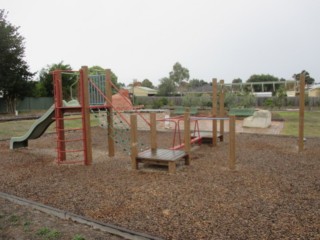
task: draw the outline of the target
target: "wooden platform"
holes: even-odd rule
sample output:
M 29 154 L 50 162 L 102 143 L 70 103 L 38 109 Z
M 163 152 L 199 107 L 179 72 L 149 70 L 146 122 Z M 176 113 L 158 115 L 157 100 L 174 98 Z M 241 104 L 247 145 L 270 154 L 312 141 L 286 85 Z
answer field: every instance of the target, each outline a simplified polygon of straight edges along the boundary
M 176 165 L 179 160 L 184 159 L 185 163 L 185 165 L 189 165 L 190 164 L 189 160 L 189 156 L 185 151 L 179 150 L 162 149 L 158 149 L 152 150 L 150 149 L 143 152 L 139 153 L 136 159 L 137 163 L 137 170 L 139 162 L 144 163 L 149 163 L 157 165 L 164 165 L 168 166 L 168 169 L 169 173 L 175 173 L 176 171 Z

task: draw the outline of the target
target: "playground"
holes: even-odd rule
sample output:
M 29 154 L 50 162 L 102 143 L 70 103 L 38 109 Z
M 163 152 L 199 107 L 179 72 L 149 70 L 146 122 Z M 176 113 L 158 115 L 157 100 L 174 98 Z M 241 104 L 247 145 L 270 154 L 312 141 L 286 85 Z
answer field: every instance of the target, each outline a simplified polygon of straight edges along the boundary
M 144 123 L 143 116 L 136 122 L 137 114 L 118 118 L 119 114 L 106 93 L 107 105 L 95 107 L 93 112 L 100 126 L 86 128 L 89 114 L 85 117 L 83 105 L 66 106 L 60 98 L 54 109 L 48 110 L 45 120 L 56 120 L 57 134 L 44 134 L 37 138 L 31 140 L 30 136 L 38 132 L 42 133 L 49 123 L 39 122 L 33 129 L 42 126 L 39 131 L 31 131 L 26 136 L 0 142 L 1 167 L 0 172 L 1 192 L 36 202 L 97 221 L 164 239 L 296 239 L 301 238 L 317 240 L 320 236 L 320 191 L 319 172 L 320 138 L 314 136 L 301 143 L 302 138 L 275 135 L 282 126 L 275 124 L 268 128 L 269 132 L 249 133 L 239 127 L 232 117 L 226 117 L 222 114 L 217 118 L 218 110 L 214 104 L 217 100 L 213 83 L 213 100 L 212 117 L 191 117 L 187 112 L 178 119 L 172 119 L 168 130 L 154 132 L 154 127 L 165 129 L 167 119 L 157 119 L 157 115 L 149 115 L 150 126 Z M 138 151 L 151 145 L 151 154 L 158 149 L 167 149 L 166 154 L 178 150 L 188 155 L 188 161 L 182 158 L 175 161 L 174 171 L 170 171 L 170 163 L 166 164 L 158 159 L 151 161 L 152 164 L 141 164 L 137 171 L 140 156 Z M 196 136 L 189 137 L 196 128 L 205 129 L 214 136 L 218 128 L 223 133 L 223 138 L 212 137 L 210 144 L 199 144 L 201 139 Z M 81 120 L 82 128 L 74 127 L 67 129 L 64 121 Z M 82 115 L 63 116 L 66 111 L 76 111 Z M 70 149 L 69 145 L 75 142 L 80 151 Z M 172 142 L 174 131 L 178 140 L 181 136 L 181 142 Z M 176 132 L 177 121 L 181 123 L 181 129 Z M 117 127 L 110 128 L 110 120 Z M 66 157 L 66 153 L 71 154 L 71 161 Z

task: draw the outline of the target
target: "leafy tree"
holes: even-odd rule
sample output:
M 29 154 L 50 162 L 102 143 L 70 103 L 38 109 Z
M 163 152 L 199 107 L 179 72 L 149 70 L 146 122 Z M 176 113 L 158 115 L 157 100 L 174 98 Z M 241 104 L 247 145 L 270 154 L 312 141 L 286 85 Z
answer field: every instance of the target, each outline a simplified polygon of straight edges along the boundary
M 188 82 L 188 87 L 189 89 L 193 89 L 201 87 L 207 85 L 209 85 L 209 83 L 208 83 L 203 80 L 195 79 L 193 79 Z
M 266 74 L 256 75 L 257 74 L 253 75 L 247 80 L 247 83 L 253 82 L 251 83 L 266 82 L 275 82 L 280 80 L 278 78 L 268 74 L 264 75 Z M 273 85 L 271 84 L 267 84 L 265 85 L 264 86 L 264 91 L 271 92 L 273 91 Z M 262 92 L 262 86 L 260 85 L 253 85 L 253 88 L 255 92 Z M 275 87 L 276 89 L 279 87 L 278 83 Z
M 160 80 L 160 83 L 158 87 L 159 89 L 158 94 L 161 96 L 167 96 L 175 94 L 176 90 L 175 82 L 171 79 L 166 77 Z
M 242 90 L 242 89 L 241 85 L 235 85 L 233 86 L 232 84 L 232 91 L 234 91 L 238 92 Z M 235 78 L 237 79 L 233 79 L 232 82 L 232 83 L 237 84 L 238 84 L 242 83 L 242 79 L 240 78 Z
M 60 63 L 48 65 L 45 68 L 41 69 L 39 76 L 39 84 L 41 85 L 36 87 L 40 90 L 38 94 L 42 97 L 53 97 L 54 94 L 53 89 L 53 77 L 52 72 L 55 70 L 72 70 L 71 66 L 68 64 L 64 64 L 62 60 Z M 65 100 L 69 100 L 70 96 L 70 86 L 77 80 L 77 76 L 74 74 L 62 74 L 62 85 L 63 97 Z
M 96 65 L 93 66 L 88 68 L 89 74 L 90 75 L 101 75 L 105 74 L 105 69 L 100 66 Z
M 47 96 L 47 94 L 46 90 L 44 86 L 41 82 L 37 81 L 36 83 L 35 81 L 35 84 L 33 88 L 32 95 L 30 96 L 35 97 L 42 97 Z
M 175 82 L 179 87 L 183 81 L 188 81 L 190 76 L 189 75 L 189 70 L 186 68 L 182 67 L 182 65 L 178 62 L 174 64 L 173 69 L 169 74 L 169 78 Z
M 150 80 L 146 79 L 144 79 L 141 84 L 141 86 L 150 88 L 154 88 L 153 84 Z
M 100 66 L 96 65 L 95 66 L 89 67 L 89 75 L 92 75 L 105 74 L 105 69 Z M 116 87 L 120 89 L 120 88 L 125 86 L 125 84 L 121 83 L 118 82 L 118 79 L 116 75 L 111 71 L 111 80 L 112 82 Z
M 242 83 L 242 79 L 240 78 L 235 78 L 237 79 L 233 79 L 232 82 L 233 83 Z
M 310 76 L 309 72 L 308 72 L 304 70 L 302 71 L 301 72 L 301 73 L 294 74 L 293 77 L 296 81 L 299 81 L 300 79 L 300 75 L 304 73 L 305 75 L 305 83 L 309 85 L 312 85 L 314 83 L 315 79 Z
M 0 9 L 0 88 L 3 92 L 3 97 L 7 104 L 8 110 L 11 114 L 15 111 L 16 107 L 16 103 L 18 99 L 22 99 L 30 93 L 30 86 L 29 81 L 34 74 L 30 72 L 27 64 L 24 59 L 24 54 L 25 50 L 24 43 L 24 38 L 18 33 L 19 28 L 10 23 L 7 19 L 7 14 L 4 9 Z

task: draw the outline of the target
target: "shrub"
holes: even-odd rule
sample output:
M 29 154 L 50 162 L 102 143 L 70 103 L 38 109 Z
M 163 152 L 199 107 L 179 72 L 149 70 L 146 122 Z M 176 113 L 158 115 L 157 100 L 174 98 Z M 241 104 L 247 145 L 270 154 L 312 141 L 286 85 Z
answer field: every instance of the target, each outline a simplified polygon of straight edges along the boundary
M 196 106 L 200 106 L 200 97 L 196 95 L 190 94 L 186 94 L 188 95 L 183 96 L 182 103 L 183 106 L 187 107 Z
M 230 109 L 231 108 L 237 107 L 238 106 L 237 103 L 238 97 L 234 94 L 230 92 L 227 92 L 225 96 L 224 103 L 226 107 Z
M 246 108 L 250 107 L 254 107 L 256 103 L 256 97 L 254 95 L 250 94 L 247 94 L 241 97 L 241 102 L 240 100 L 241 106 L 242 106 Z
M 269 107 L 267 108 L 273 109 L 274 105 L 274 102 L 272 98 L 269 98 L 264 101 L 264 106 Z
M 154 109 L 158 109 L 162 107 L 163 106 L 168 104 L 168 99 L 166 98 L 162 98 L 160 99 L 154 99 L 153 102 L 152 108 Z
M 212 99 L 211 95 L 207 94 L 202 94 L 200 98 L 200 106 L 204 107 L 208 107 L 212 106 Z

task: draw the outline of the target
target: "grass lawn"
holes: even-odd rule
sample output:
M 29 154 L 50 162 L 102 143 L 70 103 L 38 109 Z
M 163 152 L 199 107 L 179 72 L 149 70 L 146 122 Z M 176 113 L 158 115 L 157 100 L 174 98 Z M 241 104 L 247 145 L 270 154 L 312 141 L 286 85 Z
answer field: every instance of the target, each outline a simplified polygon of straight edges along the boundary
M 281 133 L 284 135 L 297 136 L 298 136 L 299 118 L 299 112 L 297 111 L 280 111 L 274 113 L 280 117 L 280 118 L 284 119 L 284 128 Z M 307 111 L 305 112 L 304 125 L 304 135 L 307 137 L 320 137 L 320 111 Z
M 16 121 L 0 122 L 0 140 L 6 139 L 10 139 L 12 137 L 16 137 L 23 136 L 29 129 L 35 121 L 36 120 L 23 120 L 19 121 Z M 75 120 L 65 121 L 65 129 L 77 128 L 81 127 L 81 120 L 79 119 L 80 120 Z M 96 118 L 95 118 L 94 114 L 90 114 L 91 120 L 91 126 L 98 126 L 99 122 L 100 121 Z M 53 122 L 46 131 L 46 133 L 55 132 L 55 122 Z M 71 116 L 67 116 L 66 118 L 75 117 L 77 116 L 75 115 Z
M 21 121 L 0 122 L 0 139 L 9 139 L 15 136 L 21 136 L 25 134 L 34 122 L 36 120 L 25 120 Z M 299 116 L 299 111 L 276 111 L 272 113 L 275 118 L 280 118 L 284 119 L 284 128 L 281 133 L 282 135 L 298 136 Z M 320 111 L 305 111 L 305 122 L 304 135 L 307 137 L 320 137 Z M 79 128 L 81 125 L 81 120 L 74 120 L 70 121 L 65 121 L 65 129 L 75 128 Z M 95 114 L 91 114 L 91 126 L 98 126 L 99 120 L 93 115 Z M 46 132 L 55 132 L 55 123 L 53 122 Z

